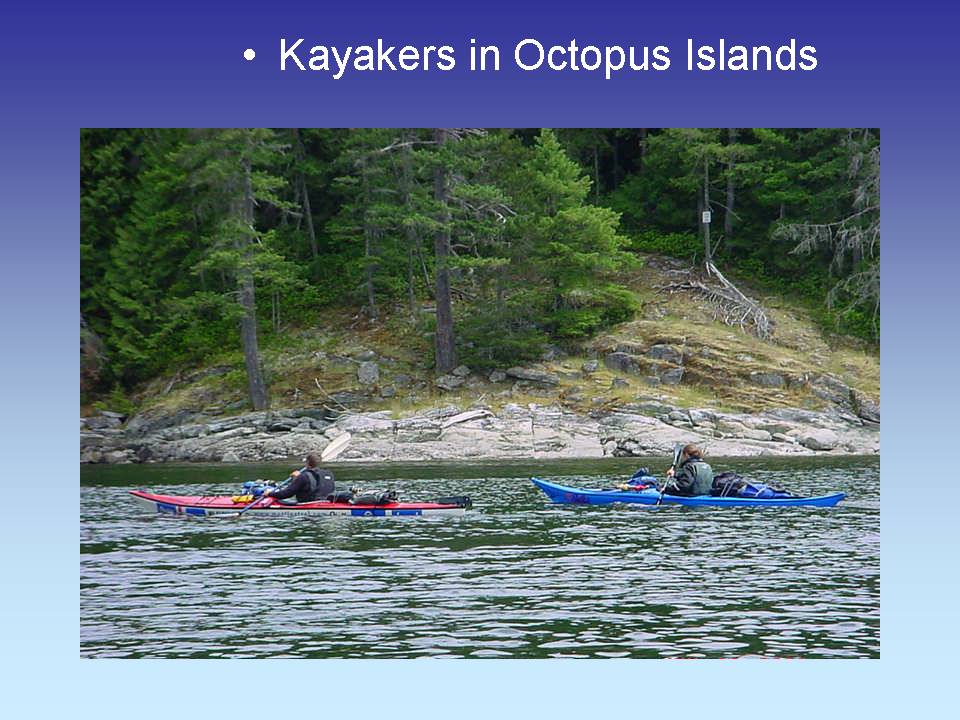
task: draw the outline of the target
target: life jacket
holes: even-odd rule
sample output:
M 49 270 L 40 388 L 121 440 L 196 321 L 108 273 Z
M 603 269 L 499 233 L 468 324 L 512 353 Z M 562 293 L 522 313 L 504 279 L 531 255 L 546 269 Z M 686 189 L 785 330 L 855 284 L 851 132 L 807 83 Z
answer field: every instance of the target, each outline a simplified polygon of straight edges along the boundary
M 334 474 L 329 470 L 321 468 L 305 468 L 302 472 L 307 474 L 310 484 L 310 492 L 311 500 L 315 501 L 319 500 L 321 501 L 325 500 L 334 492 L 335 486 Z
M 682 464 L 681 468 L 688 467 L 692 470 L 694 477 L 694 481 L 690 489 L 691 496 L 710 495 L 712 490 L 714 476 L 711 466 L 702 460 L 689 459 Z

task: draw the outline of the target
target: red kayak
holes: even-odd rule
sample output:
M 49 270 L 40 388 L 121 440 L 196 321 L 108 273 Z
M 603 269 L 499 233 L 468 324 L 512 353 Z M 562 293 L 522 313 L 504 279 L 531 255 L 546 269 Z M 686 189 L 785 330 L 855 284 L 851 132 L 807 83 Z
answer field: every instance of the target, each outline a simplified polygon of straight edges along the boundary
M 450 498 L 456 502 L 391 502 L 377 505 L 319 501 L 290 505 L 267 498 L 245 511 L 245 515 L 254 514 L 265 516 L 312 516 L 335 515 L 356 517 L 387 516 L 463 515 L 470 506 L 469 498 Z M 129 491 L 136 501 L 151 511 L 171 515 L 205 516 L 235 514 L 248 507 L 249 503 L 236 502 L 232 496 L 184 496 L 162 495 L 137 490 Z

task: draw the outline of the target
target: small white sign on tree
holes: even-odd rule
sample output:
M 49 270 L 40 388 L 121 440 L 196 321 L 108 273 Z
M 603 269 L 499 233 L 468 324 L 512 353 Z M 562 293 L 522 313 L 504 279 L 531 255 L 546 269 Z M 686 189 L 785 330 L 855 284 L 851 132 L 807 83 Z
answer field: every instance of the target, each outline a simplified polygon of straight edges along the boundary
M 711 211 L 707 210 L 702 212 L 702 224 L 710 224 L 712 215 Z

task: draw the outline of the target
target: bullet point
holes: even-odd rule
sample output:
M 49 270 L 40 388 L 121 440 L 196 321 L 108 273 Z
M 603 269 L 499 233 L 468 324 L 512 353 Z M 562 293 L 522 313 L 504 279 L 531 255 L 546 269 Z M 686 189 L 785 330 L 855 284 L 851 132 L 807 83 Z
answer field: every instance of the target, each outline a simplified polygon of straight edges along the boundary
M 256 57 L 256 53 L 253 49 L 247 48 L 243 54 L 244 58 L 248 61 L 252 61 Z

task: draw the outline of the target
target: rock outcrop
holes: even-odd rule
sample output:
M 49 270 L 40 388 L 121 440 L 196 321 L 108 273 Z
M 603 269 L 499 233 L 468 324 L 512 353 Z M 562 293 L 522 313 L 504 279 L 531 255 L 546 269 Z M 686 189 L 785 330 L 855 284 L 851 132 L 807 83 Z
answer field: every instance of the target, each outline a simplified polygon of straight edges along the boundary
M 682 409 L 656 400 L 600 409 L 588 416 L 554 404 L 506 404 L 496 412 L 482 405 L 464 410 L 454 404 L 402 418 L 394 418 L 390 412 L 348 413 L 334 418 L 325 410 L 308 409 L 250 413 L 233 417 L 211 418 L 192 417 L 178 425 L 179 416 L 165 417 L 155 412 L 147 418 L 132 417 L 124 427 L 86 420 L 81 421 L 80 452 L 82 463 L 168 462 L 258 462 L 301 457 L 305 452 L 322 450 L 331 439 L 346 431 L 354 437 L 340 459 L 371 462 L 490 458 L 566 458 L 668 454 L 676 442 L 701 444 L 713 456 L 845 454 L 879 454 L 879 425 L 842 410 L 820 412 L 795 408 L 780 408 L 754 414 L 725 413 L 709 408 Z

